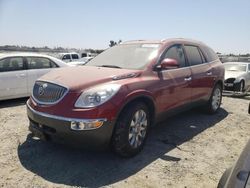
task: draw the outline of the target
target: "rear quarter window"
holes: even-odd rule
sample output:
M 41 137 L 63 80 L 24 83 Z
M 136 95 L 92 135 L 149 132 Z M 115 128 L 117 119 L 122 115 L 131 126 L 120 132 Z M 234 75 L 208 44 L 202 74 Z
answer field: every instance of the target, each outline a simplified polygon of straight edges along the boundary
M 202 51 L 204 54 L 206 58 L 207 62 L 209 62 L 217 60 L 218 58 L 217 54 L 209 47 L 204 46 L 200 49 L 202 49 Z

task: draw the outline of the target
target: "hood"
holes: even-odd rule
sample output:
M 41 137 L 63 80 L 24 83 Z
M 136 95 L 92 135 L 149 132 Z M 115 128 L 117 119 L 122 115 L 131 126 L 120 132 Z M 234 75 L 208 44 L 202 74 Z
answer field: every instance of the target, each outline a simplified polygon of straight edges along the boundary
M 108 82 L 115 80 L 118 80 L 125 79 L 138 76 L 140 72 L 137 70 L 120 69 L 114 68 L 99 67 L 89 66 L 78 66 L 74 67 L 61 68 L 52 71 L 39 78 L 39 80 L 53 83 L 64 86 L 68 88 L 72 91 L 76 91 L 82 90 L 91 86 Z
M 239 77 L 245 73 L 246 72 L 238 71 L 225 71 L 225 80 L 229 78 L 235 78 Z

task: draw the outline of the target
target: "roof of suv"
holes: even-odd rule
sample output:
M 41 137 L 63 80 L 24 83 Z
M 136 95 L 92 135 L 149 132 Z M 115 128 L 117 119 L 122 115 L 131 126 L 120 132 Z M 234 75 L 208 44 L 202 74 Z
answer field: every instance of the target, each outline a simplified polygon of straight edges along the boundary
M 142 43 L 150 43 L 163 44 L 171 42 L 187 42 L 194 43 L 202 45 L 206 45 L 200 41 L 195 40 L 191 39 L 179 38 L 168 38 L 170 39 L 156 40 L 134 40 L 130 41 L 122 42 L 122 44 L 133 44 L 137 43 L 135 44 Z

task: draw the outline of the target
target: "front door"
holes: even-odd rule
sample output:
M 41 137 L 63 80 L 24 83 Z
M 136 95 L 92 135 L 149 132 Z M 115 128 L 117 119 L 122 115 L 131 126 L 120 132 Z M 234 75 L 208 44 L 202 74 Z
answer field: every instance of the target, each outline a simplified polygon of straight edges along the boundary
M 172 46 L 167 50 L 163 56 L 163 58 L 168 58 L 175 59 L 179 64 L 179 68 L 167 70 L 163 70 L 158 73 L 159 79 L 159 83 L 157 87 L 159 88 L 159 96 L 157 102 L 160 107 L 162 112 L 181 106 L 187 104 L 191 102 L 191 89 L 190 85 L 191 81 L 191 71 L 190 67 L 186 64 L 184 52 L 181 44 L 177 44 Z

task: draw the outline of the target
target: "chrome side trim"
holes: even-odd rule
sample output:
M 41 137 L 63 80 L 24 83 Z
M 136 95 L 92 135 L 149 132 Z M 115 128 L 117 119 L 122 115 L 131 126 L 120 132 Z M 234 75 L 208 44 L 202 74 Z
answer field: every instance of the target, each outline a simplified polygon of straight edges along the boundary
M 104 122 L 108 120 L 105 118 L 89 119 L 72 118 L 70 118 L 59 116 L 48 114 L 43 112 L 39 112 L 35 110 L 32 108 L 31 107 L 28 103 L 29 99 L 26 103 L 27 108 L 33 112 L 35 114 L 48 118 L 50 118 L 63 121 L 72 122 L 72 121 L 77 122 L 89 123 L 98 121 L 100 122 Z

